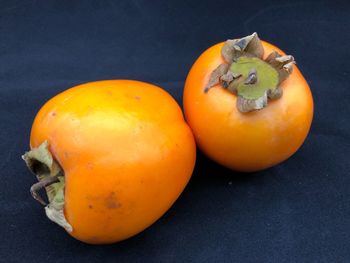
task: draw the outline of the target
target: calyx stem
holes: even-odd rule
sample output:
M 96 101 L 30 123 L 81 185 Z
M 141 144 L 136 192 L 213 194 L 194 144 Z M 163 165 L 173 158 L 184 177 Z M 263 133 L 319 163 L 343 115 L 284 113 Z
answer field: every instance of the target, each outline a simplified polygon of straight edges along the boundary
M 59 181 L 58 176 L 49 176 L 45 177 L 40 181 L 32 185 L 30 189 L 31 194 L 33 198 L 43 205 L 46 206 L 47 204 L 38 193 L 38 191 L 55 183 L 58 183 Z
M 244 84 L 248 85 L 251 84 L 255 84 L 257 81 L 257 72 L 255 68 L 252 68 L 248 74 L 248 76 L 244 83 Z
M 53 158 L 48 148 L 48 141 L 44 141 L 40 146 L 31 150 L 23 155 L 22 158 L 31 172 L 36 175 L 38 182 L 31 186 L 30 191 L 34 199 L 45 206 L 45 211 L 48 218 L 64 228 L 69 232 L 73 231 L 72 227 L 65 218 L 64 211 L 64 191 L 65 183 L 63 170 Z M 37 192 L 45 187 L 49 203 L 48 205 Z

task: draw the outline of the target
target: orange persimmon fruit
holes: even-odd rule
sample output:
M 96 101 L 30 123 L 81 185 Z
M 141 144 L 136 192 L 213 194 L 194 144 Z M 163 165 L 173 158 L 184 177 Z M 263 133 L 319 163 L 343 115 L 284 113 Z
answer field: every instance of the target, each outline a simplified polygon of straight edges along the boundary
M 188 182 L 193 170 L 196 156 L 194 139 L 189 126 L 185 123 L 181 109 L 173 98 L 161 88 L 143 82 L 127 80 L 110 80 L 93 82 L 80 85 L 67 90 L 50 99 L 39 111 L 32 126 L 30 141 L 31 151 L 26 153 L 23 157 L 32 172 L 36 174 L 39 180 L 31 189 L 34 198 L 44 203 L 37 190 L 46 186 L 49 202 L 45 208 L 47 216 L 52 220 L 65 228 L 70 235 L 84 242 L 94 244 L 112 243 L 133 236 L 148 227 L 164 214 L 179 196 Z
M 256 33 L 243 38 L 232 40 L 217 44 L 209 48 L 196 60 L 189 73 L 185 84 L 183 101 L 186 120 L 192 129 L 198 146 L 207 156 L 222 165 L 237 171 L 250 172 L 261 170 L 275 165 L 285 160 L 295 153 L 303 143 L 309 131 L 313 116 L 313 99 L 309 86 L 300 71 L 295 65 L 294 58 L 287 55 L 274 45 L 260 40 Z

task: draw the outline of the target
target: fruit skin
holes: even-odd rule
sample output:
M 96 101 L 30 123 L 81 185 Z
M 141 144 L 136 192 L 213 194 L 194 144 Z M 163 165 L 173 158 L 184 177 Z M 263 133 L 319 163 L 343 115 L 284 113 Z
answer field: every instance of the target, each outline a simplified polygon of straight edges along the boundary
M 168 210 L 183 190 L 189 180 L 193 170 L 196 156 L 194 139 L 191 130 L 185 122 L 180 108 L 173 98 L 161 88 L 142 82 L 126 80 L 112 80 L 87 83 L 67 90 L 54 97 L 45 104 L 38 113 L 33 124 L 31 134 L 31 148 L 38 147 L 43 141 L 48 140 L 50 151 L 63 169 L 65 174 L 65 203 L 64 212 L 66 218 L 73 228 L 72 236 L 84 242 L 93 244 L 112 243 L 133 236 L 153 223 Z
M 218 85 L 210 89 L 208 93 L 203 92 L 211 73 L 219 64 L 224 63 L 221 52 L 224 43 L 220 43 L 211 47 L 202 54 L 193 65 L 186 80 L 184 92 L 184 107 L 186 120 L 192 129 L 198 146 L 208 157 L 225 166 L 236 171 L 251 172 L 261 170 L 275 165 L 285 160 L 295 153 L 305 140 L 310 128 L 313 116 L 313 99 L 308 84 L 296 66 L 292 74 L 282 84 L 283 96 L 275 101 L 269 101 L 267 107 L 259 111 L 244 113 L 238 111 L 236 105 L 237 96 L 231 93 Z M 274 50 L 284 55 L 283 51 L 269 43 L 262 41 L 264 49 L 264 58 Z

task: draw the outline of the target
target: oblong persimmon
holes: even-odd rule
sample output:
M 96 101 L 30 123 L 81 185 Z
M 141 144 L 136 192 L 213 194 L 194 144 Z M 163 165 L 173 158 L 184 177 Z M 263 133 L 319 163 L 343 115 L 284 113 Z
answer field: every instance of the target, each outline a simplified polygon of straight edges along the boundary
M 248 172 L 257 171 L 273 166 L 289 158 L 303 143 L 309 131 L 313 115 L 313 100 L 311 92 L 307 83 L 297 67 L 293 71 L 294 57 L 286 56 L 284 52 L 271 44 L 259 40 L 256 34 L 252 35 L 238 40 L 229 40 L 225 43 L 219 43 L 209 48 L 199 57 L 190 70 L 185 85 L 183 100 L 186 120 L 192 129 L 198 146 L 205 154 L 217 162 L 234 170 Z M 231 65 L 226 61 L 230 61 Z
M 50 204 L 45 208 L 48 217 L 64 227 L 73 237 L 84 242 L 93 244 L 110 243 L 125 239 L 138 233 L 153 223 L 168 210 L 183 190 L 189 180 L 193 170 L 195 161 L 195 143 L 191 130 L 185 122 L 180 108 L 173 98 L 161 88 L 142 82 L 126 80 L 113 80 L 87 83 L 67 90 L 50 99 L 39 111 L 32 126 L 30 145 L 33 150 L 23 156 L 32 171 L 36 173 L 40 182 L 32 187 L 32 194 L 42 202 L 35 190 L 46 185 Z

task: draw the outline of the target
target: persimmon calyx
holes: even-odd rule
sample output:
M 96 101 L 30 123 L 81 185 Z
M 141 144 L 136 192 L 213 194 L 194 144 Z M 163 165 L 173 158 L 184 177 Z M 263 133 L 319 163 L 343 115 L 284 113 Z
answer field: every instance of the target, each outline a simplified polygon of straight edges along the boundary
M 57 162 L 53 158 L 48 148 L 48 141 L 44 141 L 40 146 L 25 153 L 22 158 L 31 172 L 36 175 L 38 182 L 33 185 L 30 190 L 32 197 L 45 206 L 45 211 L 48 218 L 70 232 L 73 230 L 71 225 L 67 221 L 64 215 L 64 189 L 65 183 L 63 171 Z M 45 188 L 49 203 L 48 205 L 40 196 L 38 192 L 41 188 Z
M 277 99 L 281 97 L 283 93 L 281 87 L 281 83 L 292 73 L 295 62 L 293 56 L 289 55 L 282 56 L 276 51 L 270 53 L 264 61 L 264 50 L 261 41 L 256 33 L 239 39 L 227 40 L 222 48 L 221 53 L 226 63 L 221 64 L 212 72 L 208 82 L 204 90 L 206 93 L 211 88 L 219 84 L 224 88 L 237 95 L 237 107 L 240 112 L 248 112 L 261 109 L 267 106 L 269 99 Z

